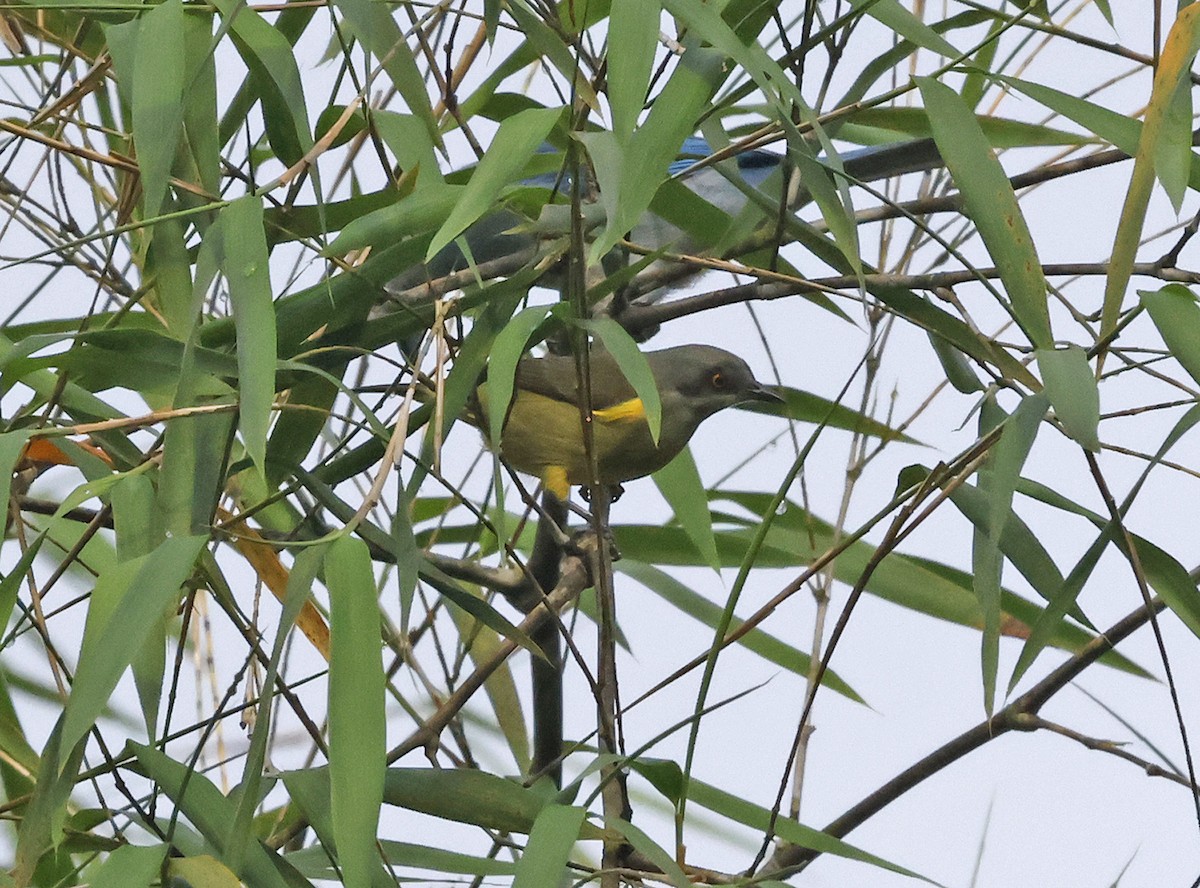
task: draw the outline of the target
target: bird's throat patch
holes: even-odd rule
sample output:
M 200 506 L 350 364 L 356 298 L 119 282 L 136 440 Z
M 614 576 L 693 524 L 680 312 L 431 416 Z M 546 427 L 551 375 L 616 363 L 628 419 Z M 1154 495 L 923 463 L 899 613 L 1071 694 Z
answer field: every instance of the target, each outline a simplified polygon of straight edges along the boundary
M 644 404 L 640 398 L 635 397 L 606 408 L 593 411 L 594 417 L 604 423 L 619 423 L 645 419 L 646 415 Z

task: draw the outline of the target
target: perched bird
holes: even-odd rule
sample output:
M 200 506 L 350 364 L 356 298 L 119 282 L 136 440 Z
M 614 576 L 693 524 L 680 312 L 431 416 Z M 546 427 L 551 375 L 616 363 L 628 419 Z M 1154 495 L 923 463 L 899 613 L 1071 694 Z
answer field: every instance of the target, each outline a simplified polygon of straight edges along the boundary
M 480 219 L 463 234 L 472 261 L 457 243 L 449 245 L 426 264 L 414 267 L 391 281 L 386 288 L 393 293 L 401 293 L 459 270 L 506 257 L 534 257 L 539 241 L 533 231 L 517 229 L 525 220 L 512 210 L 499 210 Z M 932 139 L 920 139 L 847 151 L 839 157 L 844 170 L 851 179 L 867 182 L 940 167 L 944 164 Z M 749 197 L 715 166 L 696 167 L 697 162 L 713 154 L 705 139 L 691 136 L 682 144 L 679 157 L 668 169 L 670 175 L 679 177 L 684 186 L 733 218 L 749 205 Z M 676 252 L 694 252 L 696 247 L 682 230 L 649 212 L 629 234 L 632 241 L 653 250 L 664 249 Z M 738 153 L 733 159 L 737 174 L 752 188 L 764 190 L 785 159 L 782 154 L 759 148 Z M 569 176 L 545 173 L 525 180 L 524 184 L 567 191 L 571 182 Z M 793 209 L 807 203 L 810 198 L 802 184 L 789 201 Z
M 757 382 L 744 359 L 709 345 L 691 344 L 644 353 L 662 402 L 660 434 L 656 443 L 651 435 L 643 403 L 611 354 L 598 348 L 588 356 L 592 438 L 597 467 L 595 481 L 610 487 L 647 475 L 665 466 L 685 447 L 703 421 L 721 409 L 751 400 L 783 402 L 781 397 Z M 583 435 L 579 379 L 573 356 L 524 357 L 516 367 L 512 400 L 507 405 L 499 446 L 502 457 L 516 469 L 538 477 L 546 488 L 534 547 L 528 566 L 540 592 L 513 603 L 528 613 L 558 581 L 559 543 L 550 526 L 566 526 L 566 501 L 571 486 L 589 484 L 593 479 Z M 545 621 L 530 636 L 544 656 L 531 660 L 534 740 L 531 774 L 545 774 L 556 785 L 560 785 L 563 748 L 563 690 L 561 629 L 557 621 Z M 485 381 L 477 390 L 483 430 L 490 425 L 488 385 Z
M 750 400 L 783 402 L 781 397 L 757 382 L 744 359 L 713 346 L 692 344 L 645 353 L 661 399 L 661 430 L 657 443 L 652 439 L 643 403 L 610 353 L 598 349 L 589 356 L 593 439 L 600 483 L 611 486 L 656 472 L 673 459 L 687 444 L 702 421 L 721 409 Z M 513 399 L 507 407 L 499 450 L 504 459 L 516 469 L 535 476 L 560 499 L 566 499 L 570 486 L 588 484 L 592 479 L 581 426 L 580 396 L 574 359 L 568 356 L 524 357 L 517 366 Z M 487 429 L 489 410 L 486 382 L 478 393 Z

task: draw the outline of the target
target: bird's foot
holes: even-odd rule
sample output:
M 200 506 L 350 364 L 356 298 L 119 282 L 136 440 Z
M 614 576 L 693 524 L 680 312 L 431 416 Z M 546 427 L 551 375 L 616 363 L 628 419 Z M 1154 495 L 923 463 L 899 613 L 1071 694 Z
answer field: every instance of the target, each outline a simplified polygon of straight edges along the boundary
M 620 499 L 624 492 L 623 485 L 619 484 L 608 485 L 609 503 L 615 503 Z M 580 494 L 584 501 L 591 503 L 591 488 L 585 485 L 580 487 Z

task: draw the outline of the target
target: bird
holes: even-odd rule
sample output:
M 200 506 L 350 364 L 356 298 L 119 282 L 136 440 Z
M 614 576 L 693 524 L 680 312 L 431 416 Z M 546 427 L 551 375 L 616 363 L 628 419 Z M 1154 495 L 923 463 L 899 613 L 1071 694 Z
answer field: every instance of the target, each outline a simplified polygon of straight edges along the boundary
M 566 502 L 572 486 L 597 483 L 611 489 L 661 469 L 683 450 L 704 420 L 724 408 L 750 401 L 783 403 L 784 398 L 758 381 L 745 361 L 731 352 L 706 344 L 688 344 L 644 353 L 661 401 L 661 424 L 657 442 L 650 433 L 645 406 L 614 357 L 601 347 L 590 350 L 588 366 L 592 437 L 596 465 L 595 478 L 585 445 L 579 376 L 574 358 L 568 355 L 525 356 L 516 365 L 512 399 L 507 403 L 498 445 L 491 444 L 511 467 L 540 479 L 544 489 L 535 542 L 527 565 L 536 588 L 509 599 L 527 614 L 558 581 L 561 543 L 554 530 L 566 526 Z M 560 622 L 547 620 L 534 629 L 530 636 L 543 655 L 531 661 L 534 745 L 530 774 L 545 776 L 556 786 L 561 785 L 563 745 L 563 666 Z M 475 389 L 479 414 L 473 419 L 483 431 L 489 428 L 492 413 L 486 380 Z
M 661 428 L 657 442 L 652 438 L 644 404 L 610 352 L 595 348 L 589 358 L 593 445 L 596 459 L 596 478 L 592 474 L 582 432 L 578 378 L 574 358 L 564 355 L 526 356 L 517 363 L 513 398 L 507 406 L 498 451 L 511 467 L 538 478 L 551 493 L 565 501 L 571 487 L 595 482 L 612 488 L 662 469 L 685 447 L 703 421 L 723 408 L 750 401 L 783 403 L 782 397 L 756 380 L 746 361 L 736 355 L 711 345 L 689 344 L 644 353 L 661 400 Z M 476 391 L 486 430 L 491 422 L 486 381 Z
M 425 283 L 480 264 L 508 257 L 535 257 L 538 247 L 538 234 L 520 226 L 528 221 L 512 210 L 500 209 L 483 217 L 464 232 L 467 252 L 457 243 L 449 244 L 427 263 L 417 265 L 390 281 L 385 288 L 394 296 L 406 293 Z M 857 149 L 839 155 L 842 170 L 853 180 L 868 182 L 936 168 L 944 164 L 933 139 L 924 138 Z M 707 140 L 693 135 L 684 140 L 677 159 L 668 168 L 668 175 L 678 178 L 690 190 L 733 218 L 749 204 L 749 196 L 714 165 L 697 165 L 713 153 Z M 684 253 L 694 252 L 703 245 L 693 244 L 685 232 L 650 212 L 645 215 L 630 234 L 630 240 L 651 250 L 661 249 Z M 770 177 L 781 169 L 786 155 L 763 149 L 751 149 L 735 154 L 733 168 L 746 184 L 767 194 Z M 568 191 L 572 181 L 568 174 L 549 172 L 523 180 L 522 185 Z M 808 202 L 810 197 L 802 183 L 789 202 L 794 209 Z M 638 301 L 654 302 L 663 294 L 655 291 Z M 545 144 L 540 153 L 551 153 L 557 149 Z M 543 279 L 553 287 L 553 276 Z

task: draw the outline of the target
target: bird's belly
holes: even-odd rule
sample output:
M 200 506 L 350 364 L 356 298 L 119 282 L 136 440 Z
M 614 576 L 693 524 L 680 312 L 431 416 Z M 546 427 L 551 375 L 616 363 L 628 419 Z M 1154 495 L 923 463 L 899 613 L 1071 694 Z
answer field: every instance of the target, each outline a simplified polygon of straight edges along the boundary
M 585 449 L 579 409 L 574 405 L 529 392 L 520 392 L 514 402 L 504 427 L 500 453 L 516 469 L 542 478 L 550 467 L 564 470 L 569 484 L 580 485 L 591 482 L 591 474 Z M 670 454 L 665 454 L 656 447 L 643 418 L 625 418 L 606 420 L 596 417 L 592 423 L 593 442 L 598 464 L 598 482 L 606 484 L 615 484 L 651 473 L 669 461 Z

